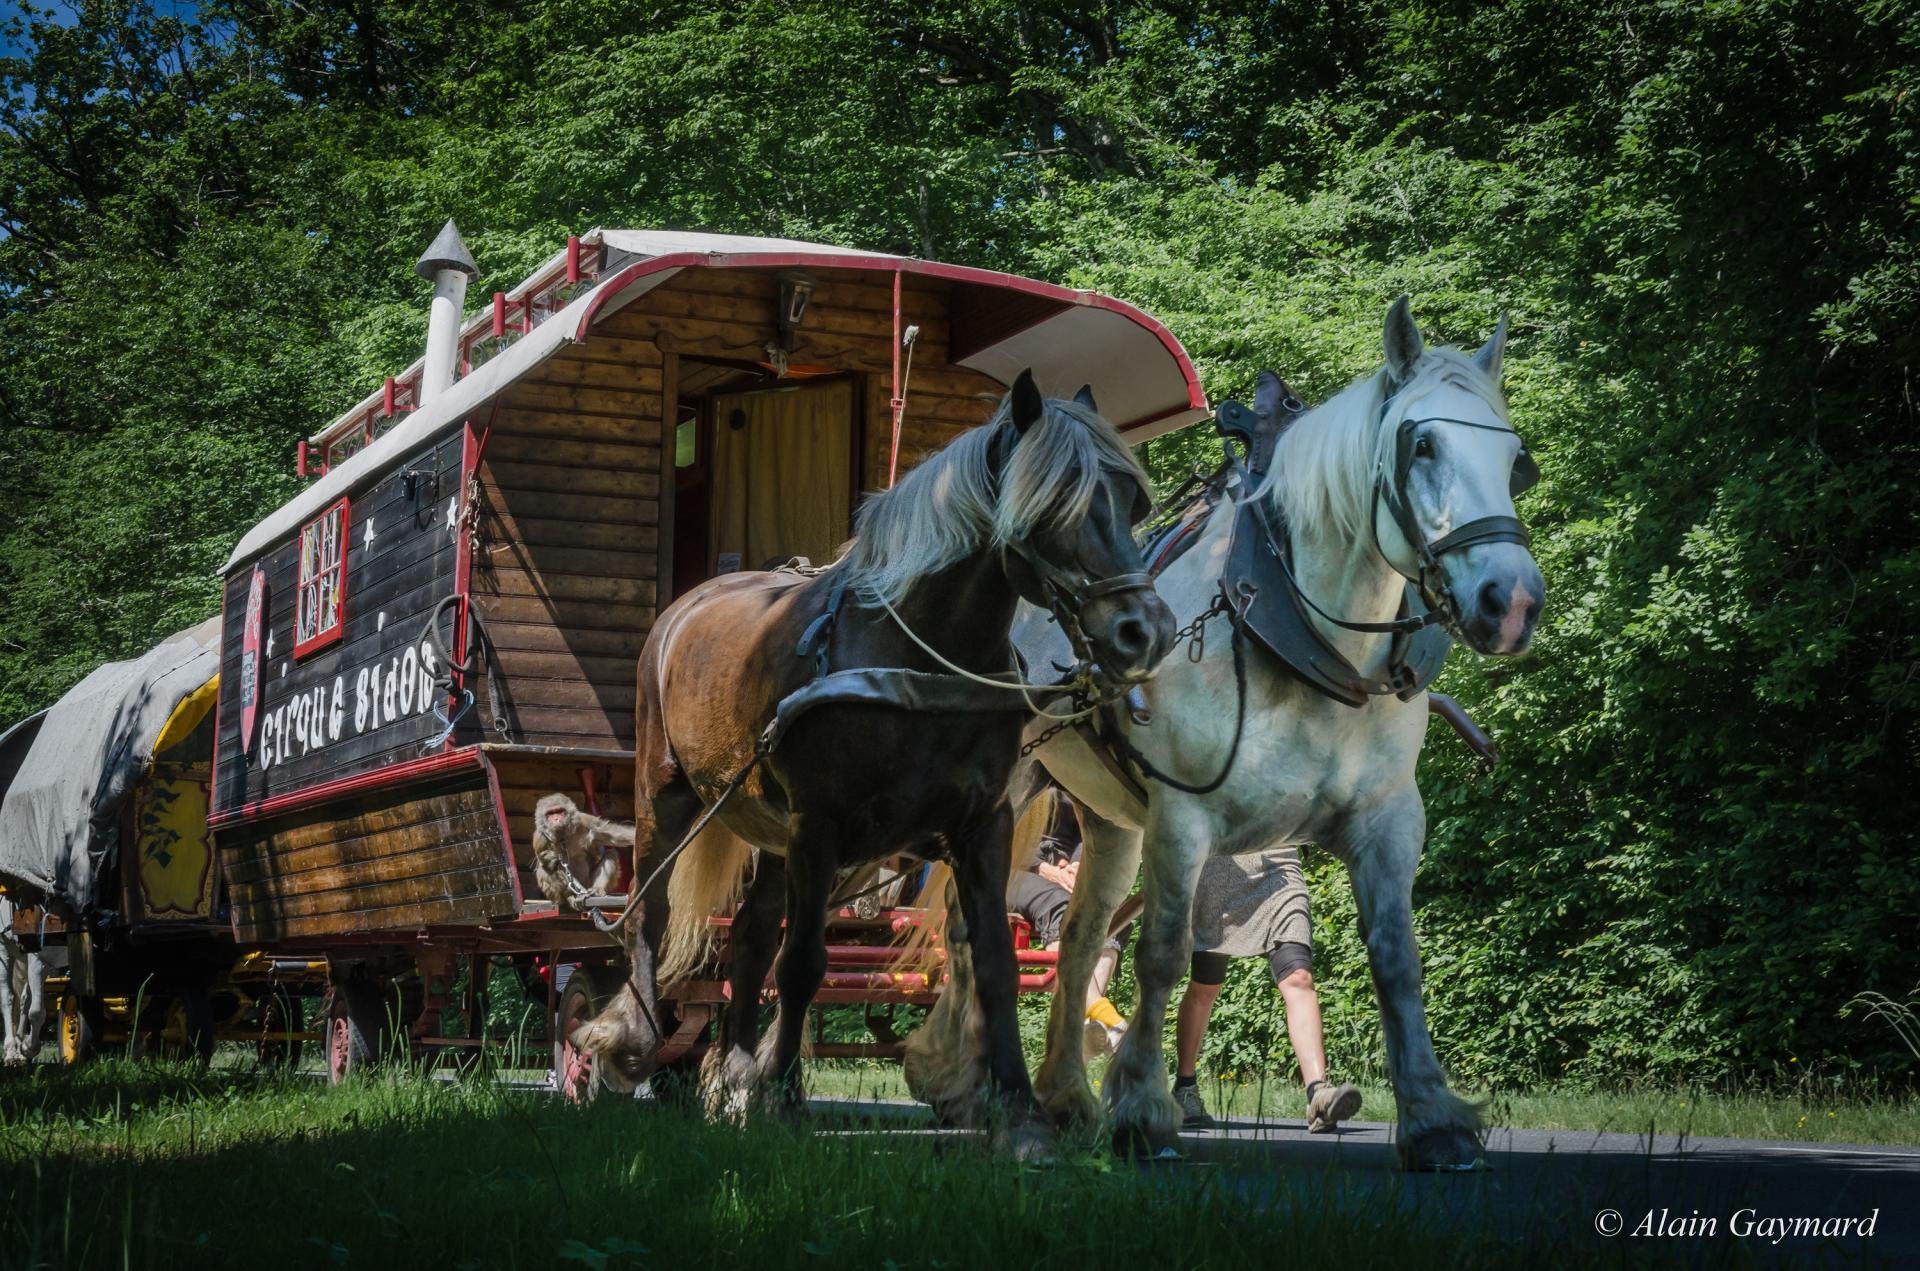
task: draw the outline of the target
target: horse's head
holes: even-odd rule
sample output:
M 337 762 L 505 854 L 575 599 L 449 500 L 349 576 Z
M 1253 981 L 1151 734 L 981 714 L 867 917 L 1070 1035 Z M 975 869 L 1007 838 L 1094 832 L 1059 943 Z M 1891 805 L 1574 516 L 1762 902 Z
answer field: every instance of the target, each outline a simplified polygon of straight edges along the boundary
M 1397 570 L 1416 582 L 1456 636 L 1480 653 L 1511 655 L 1527 650 L 1544 598 L 1544 579 L 1528 548 L 1529 534 L 1515 513 L 1514 499 L 1538 481 L 1539 470 L 1509 420 L 1499 381 L 1506 331 L 1504 315 L 1487 343 L 1472 357 L 1427 348 L 1403 296 L 1389 308 L 1384 326 L 1385 386 L 1375 464 L 1374 532 L 1382 553 Z
M 1112 427 L 1099 415 L 1089 389 L 1083 387 L 1072 401 L 1042 399 L 1030 372 L 1021 372 L 1003 406 L 1000 419 L 1007 441 L 996 447 L 1000 491 L 995 513 L 995 536 L 1003 545 L 1008 579 L 1025 600 L 1051 611 L 1072 639 L 1078 656 L 1091 662 L 1109 684 L 1133 683 L 1150 677 L 1171 646 L 1176 621 L 1154 589 L 1131 531 L 1152 506 L 1146 476 Z

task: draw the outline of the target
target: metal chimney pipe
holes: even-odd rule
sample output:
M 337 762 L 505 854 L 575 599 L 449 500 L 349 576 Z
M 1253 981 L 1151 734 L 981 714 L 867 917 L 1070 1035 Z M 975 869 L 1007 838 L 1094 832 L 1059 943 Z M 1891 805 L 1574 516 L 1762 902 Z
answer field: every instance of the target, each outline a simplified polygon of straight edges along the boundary
M 434 283 L 423 371 L 416 404 L 426 406 L 453 384 L 458 363 L 460 327 L 467 284 L 479 272 L 453 220 L 449 219 L 414 268 L 416 273 Z

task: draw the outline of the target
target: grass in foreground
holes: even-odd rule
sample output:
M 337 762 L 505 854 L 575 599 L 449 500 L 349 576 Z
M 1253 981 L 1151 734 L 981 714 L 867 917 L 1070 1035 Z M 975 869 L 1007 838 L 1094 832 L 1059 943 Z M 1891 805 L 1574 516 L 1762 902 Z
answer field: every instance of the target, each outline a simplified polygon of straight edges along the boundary
M 1667 1136 L 1744 1138 L 1796 1142 L 1920 1145 L 1920 1094 L 1727 1093 L 1680 1088 L 1600 1092 L 1549 1088 L 1528 1091 L 1462 1094 L 1487 1100 L 1486 1118 L 1490 1127 L 1613 1132 Z M 1305 1093 L 1298 1085 L 1269 1082 L 1239 1082 L 1203 1074 L 1200 1084 L 1208 1107 L 1217 1117 L 1301 1121 L 1305 1114 Z M 811 1087 L 816 1094 L 879 1099 L 909 1099 L 898 1064 L 840 1062 L 814 1065 Z M 1392 1121 L 1395 1114 L 1391 1088 L 1363 1081 L 1362 1121 Z M 1093 1069 L 1096 1082 L 1106 1066 L 1098 1062 Z
M 112 1061 L 73 1074 L 45 1067 L 0 1082 L 0 1262 L 16 1266 L 254 1268 L 582 1266 L 600 1268 L 818 1264 L 823 1267 L 1271 1266 L 1279 1256 L 1302 1265 L 1464 1267 L 1499 1265 L 1655 1265 L 1661 1252 L 1594 1248 L 1577 1225 L 1538 1217 L 1444 1234 L 1401 1214 L 1390 1193 L 1350 1194 L 1338 1177 L 1240 1174 L 1208 1167 L 1132 1169 L 1091 1150 L 1071 1153 L 1054 1169 L 1020 1169 L 970 1141 L 817 1126 L 808 1134 L 775 1123 L 744 1131 L 707 1124 L 683 1108 L 622 1100 L 582 1108 L 498 1086 L 387 1076 L 335 1091 L 314 1080 Z

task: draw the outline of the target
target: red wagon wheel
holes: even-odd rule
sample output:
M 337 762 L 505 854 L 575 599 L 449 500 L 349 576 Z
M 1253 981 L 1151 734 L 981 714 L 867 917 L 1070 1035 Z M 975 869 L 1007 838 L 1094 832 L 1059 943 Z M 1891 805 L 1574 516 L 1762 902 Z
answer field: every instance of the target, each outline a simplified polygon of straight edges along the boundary
M 604 1004 L 605 995 L 593 971 L 585 966 L 577 966 L 567 979 L 557 1007 L 553 1043 L 553 1079 L 557 1090 L 570 1102 L 585 1102 L 594 1098 L 599 1088 L 595 1057 L 575 1046 L 571 1036 L 577 1029 L 599 1012 Z
M 329 1003 L 325 1026 L 329 1081 L 338 1085 L 384 1058 L 388 1047 L 389 1030 L 385 999 L 373 985 L 355 981 L 336 986 Z

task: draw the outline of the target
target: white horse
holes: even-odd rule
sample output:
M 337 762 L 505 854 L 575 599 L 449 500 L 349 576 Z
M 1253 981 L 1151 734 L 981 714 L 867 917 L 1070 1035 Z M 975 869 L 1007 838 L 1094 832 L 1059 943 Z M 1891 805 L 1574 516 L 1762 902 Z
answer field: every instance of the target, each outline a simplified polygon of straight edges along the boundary
M 1411 912 L 1411 888 L 1425 833 L 1425 812 L 1414 774 L 1429 714 L 1425 694 L 1371 696 L 1357 709 L 1321 695 L 1254 648 L 1246 650 L 1245 729 L 1226 780 L 1208 794 L 1191 794 L 1148 780 L 1144 803 L 1071 728 L 1036 752 L 1047 772 L 1086 810 L 1084 858 L 1063 934 L 1060 970 L 1036 1092 L 1055 1120 L 1093 1124 L 1101 1115 L 1083 1067 L 1081 1005 L 1114 910 L 1130 891 L 1145 852 L 1144 901 L 1136 963 L 1140 1001 L 1104 1082 L 1116 1146 L 1157 1155 L 1176 1152 L 1181 1114 L 1170 1094 L 1161 1049 L 1168 997 L 1188 967 L 1195 884 L 1206 857 L 1311 842 L 1329 849 L 1348 866 L 1378 999 L 1399 1115 L 1398 1152 L 1406 1168 L 1470 1168 L 1479 1154 L 1477 1109 L 1450 1091 L 1428 1034 Z M 1423 582 L 1454 637 L 1481 654 L 1520 655 L 1529 644 L 1545 589 L 1512 506 L 1513 474 L 1532 472 L 1498 386 L 1506 322 L 1474 356 L 1426 347 L 1403 296 L 1386 314 L 1383 369 L 1299 418 L 1278 441 L 1267 486 L 1251 497 L 1272 499 L 1288 527 L 1297 583 L 1325 615 L 1363 624 L 1394 620 L 1408 581 Z M 1120 722 L 1132 744 L 1157 768 L 1196 786 L 1210 781 L 1232 751 L 1239 703 L 1227 622 L 1216 617 L 1197 663 L 1175 651 L 1146 690 L 1154 716 L 1149 727 Z M 1157 578 L 1159 592 L 1181 621 L 1205 612 L 1218 594 L 1234 513 L 1224 499 L 1190 548 Z M 1390 638 L 1314 620 L 1357 671 L 1381 679 Z M 955 1007 L 930 1023 L 916 1060 L 926 1073 L 931 1050 L 966 1050 Z M 942 1074 L 925 1084 L 935 1102 L 972 1078 L 973 1063 L 962 1053 L 930 1064 Z M 1025 653 L 1045 643 L 1044 614 L 1026 613 L 1015 631 Z M 953 984 L 964 991 L 968 968 L 957 959 Z
M 0 1032 L 0 1062 L 9 1067 L 28 1064 L 38 1052 L 46 1020 L 44 991 L 45 965 L 41 953 L 25 949 L 14 931 L 15 907 L 13 901 L 0 893 Z

